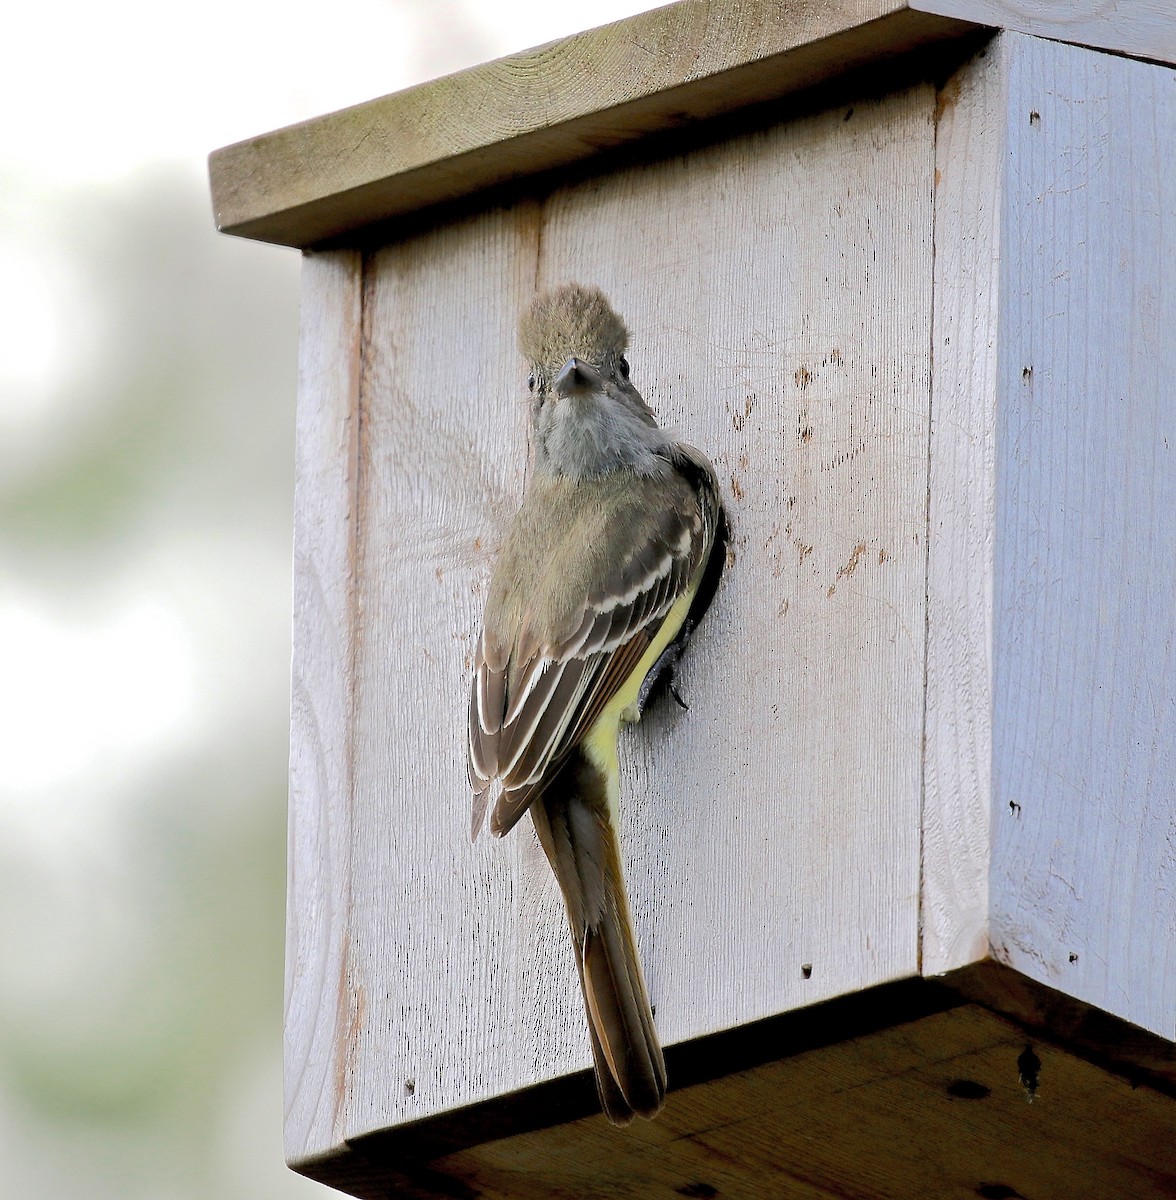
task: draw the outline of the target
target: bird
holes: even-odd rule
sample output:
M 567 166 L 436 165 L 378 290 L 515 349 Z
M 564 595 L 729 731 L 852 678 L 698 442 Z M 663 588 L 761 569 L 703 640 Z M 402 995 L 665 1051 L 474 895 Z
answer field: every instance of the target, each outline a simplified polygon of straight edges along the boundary
M 703 454 L 662 429 L 630 378 L 627 327 L 598 287 L 570 282 L 535 297 L 519 322 L 519 346 L 529 366 L 531 464 L 523 499 L 491 575 L 470 694 L 468 774 L 473 796 L 471 836 L 476 839 L 488 816 L 491 834 L 505 836 L 528 810 L 564 900 L 587 1018 L 600 1104 L 613 1125 L 656 1116 L 664 1104 L 668 1080 L 634 933 L 618 838 L 619 789 L 618 738 L 621 725 L 636 721 L 654 696 L 669 686 L 682 650 L 714 597 L 726 559 L 727 521 L 714 469 Z

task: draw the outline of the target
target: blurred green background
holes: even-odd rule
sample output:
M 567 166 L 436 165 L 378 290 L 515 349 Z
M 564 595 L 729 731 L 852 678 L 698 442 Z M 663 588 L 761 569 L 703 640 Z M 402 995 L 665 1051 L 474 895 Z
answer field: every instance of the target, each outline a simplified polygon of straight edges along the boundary
M 451 0 L 213 0 L 184 13 L 138 0 L 67 4 L 7 11 L 5 70 L 0 76 L 0 671 L 0 1193 L 8 1200 L 169 1200 L 330 1194 L 284 1168 L 281 1153 L 281 1027 L 293 426 L 297 325 L 298 254 L 216 235 L 210 214 L 204 156 L 218 146 L 655 5 L 628 0 L 499 3 Z

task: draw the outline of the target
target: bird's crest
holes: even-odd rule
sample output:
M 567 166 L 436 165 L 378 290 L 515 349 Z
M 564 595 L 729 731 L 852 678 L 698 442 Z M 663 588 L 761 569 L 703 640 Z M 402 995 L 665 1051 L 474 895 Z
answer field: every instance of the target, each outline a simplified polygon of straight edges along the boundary
M 520 319 L 519 345 L 524 355 L 534 363 L 553 369 L 574 355 L 597 365 L 609 354 L 620 356 L 628 346 L 628 332 L 620 316 L 613 310 L 603 292 L 599 288 L 573 283 L 539 294 Z

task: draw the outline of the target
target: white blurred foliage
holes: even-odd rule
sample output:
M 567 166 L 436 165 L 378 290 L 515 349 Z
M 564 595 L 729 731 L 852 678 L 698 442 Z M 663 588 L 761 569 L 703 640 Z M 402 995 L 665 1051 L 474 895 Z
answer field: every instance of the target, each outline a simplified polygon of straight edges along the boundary
M 4 285 L 0 293 L 0 392 L 5 398 L 0 417 L 5 426 L 16 425 L 38 415 L 48 406 L 50 397 L 64 382 L 62 376 L 68 360 L 66 352 L 70 333 L 67 311 L 79 308 L 70 293 L 72 280 L 60 262 L 54 262 L 42 249 L 14 240 L 0 241 L 0 277 Z
M 82 622 L 56 619 L 31 595 L 0 602 L 0 660 L 5 666 L 5 688 L 0 694 L 0 760 L 4 765 L 4 785 L 20 790 L 55 789 L 54 801 L 30 811 L 29 832 L 58 838 L 78 815 L 61 799 L 60 785 L 81 774 L 98 775 L 135 754 L 166 754 L 192 706 L 192 640 L 178 613 L 147 592 L 115 601 L 106 612 Z

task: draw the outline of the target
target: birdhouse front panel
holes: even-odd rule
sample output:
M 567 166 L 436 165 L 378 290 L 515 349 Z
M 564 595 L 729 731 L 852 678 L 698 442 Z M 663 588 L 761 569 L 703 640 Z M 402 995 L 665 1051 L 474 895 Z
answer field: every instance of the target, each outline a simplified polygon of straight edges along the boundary
M 591 177 L 367 251 L 312 255 L 307 262 L 306 338 L 331 321 L 316 300 L 319 277 L 339 277 L 360 296 L 359 329 L 332 335 L 354 357 L 354 406 L 333 449 L 348 461 L 339 486 L 349 492 L 351 776 L 345 837 L 345 936 L 321 982 L 342 1013 L 331 1036 L 339 1105 L 320 1123 L 320 1143 L 420 1118 L 585 1068 L 588 1040 L 559 894 L 528 821 L 503 840 L 470 841 L 465 754 L 467 688 L 489 572 L 528 474 L 526 369 L 515 342 L 519 314 L 536 291 L 573 279 L 601 286 L 631 329 L 631 375 L 661 422 L 714 461 L 731 527 L 726 573 L 713 608 L 686 653 L 675 685 L 686 709 L 666 698 L 621 740 L 621 836 L 637 935 L 661 1038 L 667 1045 L 917 973 L 921 728 L 928 422 L 934 89 L 921 85 L 766 127 L 692 152 Z M 323 404 L 304 373 L 304 407 Z

